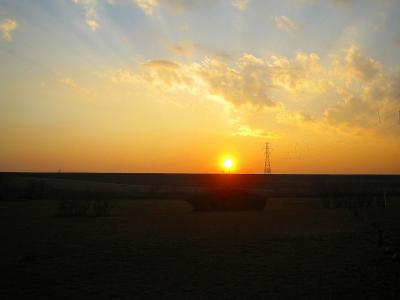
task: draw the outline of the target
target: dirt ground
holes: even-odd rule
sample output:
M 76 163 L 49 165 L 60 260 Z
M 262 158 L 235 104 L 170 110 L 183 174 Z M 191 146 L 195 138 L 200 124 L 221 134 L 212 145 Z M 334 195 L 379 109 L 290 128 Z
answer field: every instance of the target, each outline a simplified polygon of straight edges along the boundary
M 46 200 L 18 201 L 0 201 L 0 268 L 2 273 L 0 299 L 178 299 L 399 299 L 399 263 L 392 248 L 378 247 L 375 231 L 367 221 L 354 217 L 345 209 L 324 209 L 317 206 L 313 200 L 271 199 L 263 211 L 195 213 L 186 201 L 176 200 L 116 200 L 110 217 L 56 217 L 57 201 Z

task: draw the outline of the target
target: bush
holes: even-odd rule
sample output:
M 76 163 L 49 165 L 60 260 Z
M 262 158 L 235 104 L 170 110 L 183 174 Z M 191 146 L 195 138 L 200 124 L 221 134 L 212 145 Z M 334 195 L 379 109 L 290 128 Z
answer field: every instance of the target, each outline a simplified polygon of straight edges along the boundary
M 61 216 L 87 216 L 90 206 L 90 200 L 82 200 L 70 199 L 68 200 L 64 199 L 59 201 L 58 215 Z

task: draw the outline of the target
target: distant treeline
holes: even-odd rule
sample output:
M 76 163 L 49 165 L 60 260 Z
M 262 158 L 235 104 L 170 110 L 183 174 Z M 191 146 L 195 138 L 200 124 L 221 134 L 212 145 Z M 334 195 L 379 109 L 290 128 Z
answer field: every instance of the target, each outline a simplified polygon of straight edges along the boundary
M 172 199 L 187 198 L 205 190 L 224 188 L 236 190 L 244 189 L 261 191 L 264 195 L 270 198 L 311 197 L 330 197 L 375 196 L 380 198 L 384 195 L 391 197 L 400 195 L 400 176 L 356 175 L 352 176 L 336 175 L 243 175 L 231 174 L 226 176 L 214 174 L 90 174 L 73 173 L 69 174 L 46 173 L 0 173 L 0 200 L 7 200 L 24 199 L 28 200 L 43 199 L 63 199 L 92 198 L 123 199 Z M 193 185 L 189 185 L 192 180 Z
M 84 182 L 72 185 L 68 184 L 68 180 L 63 184 L 54 185 L 49 182 L 50 180 L 39 178 L 23 178 L 2 176 L 0 179 L 0 201 L 21 200 L 59 200 L 98 199 L 142 199 L 175 198 L 180 197 L 182 193 L 171 187 L 151 185 L 127 188 L 121 188 L 118 184 L 110 186 L 105 184 L 89 185 Z

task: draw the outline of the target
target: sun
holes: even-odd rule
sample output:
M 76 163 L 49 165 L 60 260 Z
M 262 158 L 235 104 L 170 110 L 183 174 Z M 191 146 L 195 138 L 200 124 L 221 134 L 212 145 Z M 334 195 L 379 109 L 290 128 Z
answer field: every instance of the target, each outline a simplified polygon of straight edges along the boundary
M 224 172 L 229 173 L 233 171 L 234 167 L 234 163 L 233 159 L 228 157 L 224 159 L 222 164 L 223 166 Z

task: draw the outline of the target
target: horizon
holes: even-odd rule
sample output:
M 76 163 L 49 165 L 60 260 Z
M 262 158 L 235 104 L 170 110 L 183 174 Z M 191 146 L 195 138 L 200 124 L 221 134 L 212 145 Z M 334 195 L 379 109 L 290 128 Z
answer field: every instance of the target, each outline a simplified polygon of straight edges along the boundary
M 349 0 L 285 0 L 281 1 L 235 0 L 204 1 L 194 0 L 45 0 L 41 2 L 0 0 L 0 135 L 2 139 L 0 150 L 0 172 L 83 173 L 207 174 L 263 174 L 265 142 L 271 144 L 271 173 L 282 175 L 400 175 L 400 170 L 400 13 L 400 1 Z M 223 161 L 231 161 L 225 168 Z
M 278 176 L 331 176 L 335 177 L 340 176 L 354 176 L 361 177 L 376 176 L 400 176 L 400 174 L 394 173 L 270 173 L 268 174 L 260 172 L 258 173 L 226 173 L 222 171 L 218 173 L 195 173 L 173 172 L 166 172 L 162 173 L 158 172 L 119 172 L 115 171 L 103 172 L 97 172 L 75 171 L 36 171 L 0 171 L 0 175 L 3 174 L 27 175 L 31 174 L 35 175 L 48 174 L 54 175 L 55 174 L 65 175 L 74 174 L 89 174 L 87 175 L 96 174 L 104 174 L 135 175 L 201 175 L 210 175 L 233 176 L 251 176 L 255 175 L 260 176 L 273 176 L 271 177 Z

